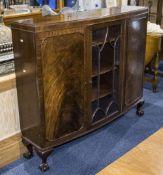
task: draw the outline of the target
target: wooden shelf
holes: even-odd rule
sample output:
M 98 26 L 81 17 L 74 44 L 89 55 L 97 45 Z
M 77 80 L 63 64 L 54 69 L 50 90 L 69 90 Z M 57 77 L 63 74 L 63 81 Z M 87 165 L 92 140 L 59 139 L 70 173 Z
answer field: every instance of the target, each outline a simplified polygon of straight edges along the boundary
M 99 98 L 102 98 L 111 94 L 112 94 L 112 90 L 110 89 L 105 85 L 101 85 L 100 88 L 100 94 Z M 97 92 L 97 88 L 95 87 L 93 87 L 92 90 L 92 101 L 94 101 L 98 99 L 98 97 L 96 96 L 98 96 Z
M 108 67 L 110 66 L 107 67 L 107 66 L 103 67 L 102 67 L 100 72 L 99 75 L 100 75 L 111 72 L 112 70 L 113 72 L 113 70 L 112 66 Z M 93 67 L 95 68 L 92 70 L 92 78 L 98 76 L 97 68 Z
M 119 65 L 117 66 L 116 66 L 113 68 L 112 66 L 108 67 L 104 67 L 100 68 L 102 69 L 99 74 L 100 75 L 102 75 L 113 71 L 114 69 L 114 71 L 118 69 Z M 98 75 L 97 69 L 95 70 L 91 70 L 93 71 L 92 76 L 92 78 L 99 76 Z
M 111 94 L 112 92 L 112 84 L 113 72 L 111 70 L 111 66 L 110 69 L 105 69 L 99 74 L 101 74 L 100 77 L 100 88 L 99 86 L 100 95 L 99 97 L 101 98 Z M 98 76 L 94 76 L 92 79 L 92 101 L 96 100 L 97 99 L 98 99 L 97 95 L 99 94 L 97 94 L 98 90 Z

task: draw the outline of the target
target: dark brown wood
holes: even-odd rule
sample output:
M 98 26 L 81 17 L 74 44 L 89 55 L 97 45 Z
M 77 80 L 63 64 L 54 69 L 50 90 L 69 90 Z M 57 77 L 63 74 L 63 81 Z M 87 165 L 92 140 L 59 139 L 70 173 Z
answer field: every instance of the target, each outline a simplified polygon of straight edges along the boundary
M 146 41 L 146 17 L 138 17 L 140 18 L 135 18 L 128 21 L 127 26 L 127 44 L 126 42 L 127 55 L 126 72 L 126 76 L 125 95 L 125 106 L 129 106 L 136 101 L 142 97 L 143 79 L 143 74 L 142 70 L 144 69 L 144 63 L 145 53 L 144 53 Z
M 161 0 L 159 0 L 157 6 L 157 14 L 156 23 L 161 25 L 162 23 L 162 17 L 163 13 L 162 15 L 163 7 L 163 1 Z
M 52 36 L 46 39 L 42 44 L 42 56 L 43 54 L 42 61 L 42 70 L 44 93 L 45 112 L 46 134 L 46 138 L 49 140 L 53 140 L 56 138 L 61 137 L 72 132 L 77 131 L 82 127 L 83 119 L 84 102 L 83 95 L 84 89 L 83 85 L 84 67 L 84 62 L 83 58 L 84 48 L 83 34 L 77 33 L 72 34 L 67 34 L 62 36 L 64 37 L 56 36 L 54 37 Z
M 142 109 L 143 103 L 144 105 L 144 100 L 140 101 L 137 105 L 137 109 L 136 114 L 139 116 L 143 116 L 144 115 L 144 111 Z
M 41 171 L 48 168 L 46 160 L 48 156 L 54 147 L 76 138 L 94 130 L 122 115 L 132 107 L 137 105 L 141 100 L 143 96 L 143 82 L 144 62 L 145 46 L 146 24 L 148 11 L 147 8 L 131 7 L 103 9 L 85 12 L 80 12 L 67 16 L 62 15 L 51 17 L 42 17 L 16 22 L 12 26 L 17 83 L 20 118 L 21 128 L 24 141 L 25 140 L 34 147 L 43 161 L 43 166 L 41 166 Z
M 41 151 L 36 149 L 37 156 L 38 155 L 41 159 L 42 161 L 40 165 L 39 164 L 39 169 L 43 172 L 47 171 L 49 168 L 47 161 L 48 156 L 52 153 L 53 150 L 52 149 L 44 151 Z

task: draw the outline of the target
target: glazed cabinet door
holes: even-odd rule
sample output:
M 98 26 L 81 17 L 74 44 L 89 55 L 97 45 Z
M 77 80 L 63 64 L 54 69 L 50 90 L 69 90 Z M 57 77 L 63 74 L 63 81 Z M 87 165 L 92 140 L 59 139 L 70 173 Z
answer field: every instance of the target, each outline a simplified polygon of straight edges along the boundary
M 83 81 L 84 73 L 84 36 L 80 33 L 72 33 L 68 34 L 48 37 L 43 41 L 41 46 L 42 60 L 42 74 L 43 80 L 44 102 L 45 119 L 46 135 L 46 139 L 50 140 L 54 140 L 71 134 L 78 131 L 82 128 L 83 124 L 84 110 L 84 85 Z
M 89 38 L 90 42 L 89 46 L 89 63 L 90 67 L 89 78 L 89 87 L 90 91 L 89 95 L 90 111 L 90 123 L 93 124 L 99 123 L 101 121 L 106 121 L 116 115 L 121 112 L 121 82 L 122 80 L 120 72 L 121 72 L 121 67 L 123 60 L 122 54 L 123 50 L 122 48 L 123 44 L 123 31 L 124 25 L 122 21 L 119 21 L 115 23 L 107 23 L 94 25 L 89 28 Z
M 129 107 L 137 101 L 142 98 L 143 94 L 143 88 L 144 68 L 145 51 L 146 33 L 146 24 L 147 18 L 148 17 L 144 16 L 143 17 L 132 19 L 127 22 L 126 41 L 126 54 L 125 75 L 126 73 L 125 80 L 125 100 L 124 104 L 125 108 Z

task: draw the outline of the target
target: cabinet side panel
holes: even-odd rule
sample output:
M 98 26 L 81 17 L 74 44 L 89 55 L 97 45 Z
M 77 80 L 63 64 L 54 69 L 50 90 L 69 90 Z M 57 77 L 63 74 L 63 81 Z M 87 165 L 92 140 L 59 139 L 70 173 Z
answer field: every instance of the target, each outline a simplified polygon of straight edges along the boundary
M 125 94 L 125 106 L 129 106 L 142 97 L 143 91 L 144 64 L 145 52 L 146 31 L 146 17 L 142 17 L 144 18 L 140 18 L 129 20 L 127 24 L 127 51 L 126 70 L 126 75 Z
M 84 61 L 83 54 L 84 56 L 83 45 L 83 37 L 79 32 L 74 34 L 65 35 L 47 38 L 42 45 L 42 51 L 43 76 L 44 96 L 45 112 L 46 134 L 46 138 L 49 140 L 53 140 L 55 139 L 79 130 L 81 128 L 83 120 L 83 110 L 84 112 L 83 105 L 83 99 L 84 93 L 83 89 Z
M 36 82 L 36 65 L 35 52 L 35 48 L 34 37 L 32 33 L 28 33 L 20 30 L 12 29 L 13 40 L 14 48 L 15 63 L 16 81 L 18 97 L 19 110 L 20 116 L 20 123 L 21 129 L 23 134 L 26 135 L 25 132 L 26 131 L 31 128 L 38 127 L 40 124 L 40 117 L 39 113 L 38 100 Z

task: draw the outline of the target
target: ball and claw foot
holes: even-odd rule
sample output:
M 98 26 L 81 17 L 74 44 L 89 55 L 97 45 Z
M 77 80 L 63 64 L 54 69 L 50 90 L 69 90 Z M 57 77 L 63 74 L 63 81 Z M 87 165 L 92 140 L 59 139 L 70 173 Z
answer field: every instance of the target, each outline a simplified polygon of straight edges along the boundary
M 45 151 L 41 151 L 36 149 L 36 152 L 41 159 L 42 161 L 39 167 L 39 169 L 43 172 L 47 171 L 49 168 L 47 161 L 48 156 L 50 155 L 53 150 L 53 149 L 48 150 L 44 152 Z
M 29 152 L 25 153 L 24 152 L 23 156 L 25 159 L 29 159 L 33 157 L 33 153 Z
M 140 110 L 136 112 L 137 115 L 141 117 L 142 116 L 144 115 L 144 111 L 142 110 Z
M 144 103 L 144 101 L 142 101 L 138 103 L 137 106 L 136 114 L 141 117 L 142 116 L 144 115 L 144 110 L 143 112 L 142 107 Z
M 33 157 L 33 149 L 32 145 L 28 143 L 24 140 L 22 140 L 27 149 L 28 152 L 24 153 L 23 156 L 24 158 L 29 159 Z
M 47 171 L 49 168 L 48 164 L 46 163 L 42 163 L 41 165 L 40 163 L 39 169 L 43 172 Z

